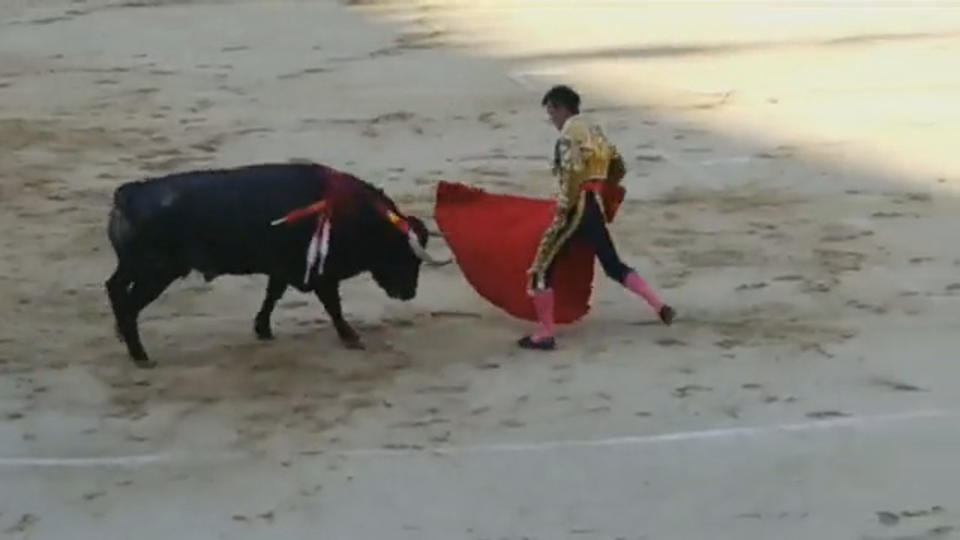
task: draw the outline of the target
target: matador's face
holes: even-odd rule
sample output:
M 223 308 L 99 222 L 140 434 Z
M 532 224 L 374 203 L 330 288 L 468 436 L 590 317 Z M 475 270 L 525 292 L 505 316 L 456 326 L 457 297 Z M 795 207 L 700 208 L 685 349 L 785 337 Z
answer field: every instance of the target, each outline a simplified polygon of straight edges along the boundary
M 569 111 L 564 107 L 556 105 L 552 103 L 547 103 L 546 108 L 547 113 L 552 124 L 559 130 L 562 128 L 566 120 L 570 115 Z

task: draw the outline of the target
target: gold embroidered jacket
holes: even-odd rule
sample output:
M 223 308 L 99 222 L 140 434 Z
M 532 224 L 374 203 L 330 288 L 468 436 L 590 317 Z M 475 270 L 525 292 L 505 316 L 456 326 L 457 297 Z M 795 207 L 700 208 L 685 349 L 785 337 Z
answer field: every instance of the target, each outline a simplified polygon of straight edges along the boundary
M 563 245 L 575 231 L 581 220 L 586 196 L 591 195 L 581 188 L 587 181 L 598 179 L 618 183 L 625 172 L 625 166 L 616 146 L 607 138 L 599 125 L 579 115 L 573 115 L 564 123 L 555 146 L 553 172 L 557 178 L 559 191 L 556 200 L 557 204 L 553 220 L 543 235 L 534 260 L 528 272 L 531 277 L 531 289 L 543 288 L 545 273 Z

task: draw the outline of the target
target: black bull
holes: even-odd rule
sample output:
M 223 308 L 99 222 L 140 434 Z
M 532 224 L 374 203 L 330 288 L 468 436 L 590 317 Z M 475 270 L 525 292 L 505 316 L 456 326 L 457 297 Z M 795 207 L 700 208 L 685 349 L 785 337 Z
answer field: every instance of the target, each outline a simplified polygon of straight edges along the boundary
M 356 178 L 316 164 L 288 163 L 253 165 L 229 169 L 186 172 L 122 184 L 115 191 L 107 233 L 118 258 L 117 268 L 105 284 L 119 334 L 134 362 L 141 367 L 153 366 L 140 340 L 137 320 L 139 313 L 177 279 L 197 270 L 208 282 L 220 275 L 267 274 L 266 295 L 254 320 L 254 330 L 259 339 L 272 339 L 271 312 L 288 287 L 315 293 L 332 320 L 340 339 L 350 348 L 362 348 L 359 337 L 343 317 L 338 282 L 368 271 L 389 297 L 406 301 L 415 297 L 421 261 L 433 265 L 444 264 L 425 253 L 428 235 L 422 220 L 403 216 L 409 232 L 388 219 L 389 211 L 403 217 L 392 200 L 380 190 Z M 271 224 L 280 217 L 323 199 L 331 203 L 328 253 L 320 273 L 312 269 L 307 280 L 307 250 L 318 222 L 313 218 L 291 223 Z

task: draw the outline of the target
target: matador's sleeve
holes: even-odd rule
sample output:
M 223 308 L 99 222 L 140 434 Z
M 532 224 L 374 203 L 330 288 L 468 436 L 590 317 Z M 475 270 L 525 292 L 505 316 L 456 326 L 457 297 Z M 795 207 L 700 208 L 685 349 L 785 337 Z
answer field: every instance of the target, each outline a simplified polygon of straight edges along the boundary
M 609 161 L 606 180 L 612 185 L 619 185 L 626 172 L 625 164 L 622 156 L 614 143 L 608 143 L 611 151 L 610 161 Z
M 563 135 L 558 141 L 560 160 L 558 171 L 559 192 L 557 198 L 556 215 L 566 215 L 576 203 L 579 193 L 583 175 L 586 169 L 585 158 L 586 148 L 582 137 L 578 137 L 577 130 L 571 130 L 571 132 Z

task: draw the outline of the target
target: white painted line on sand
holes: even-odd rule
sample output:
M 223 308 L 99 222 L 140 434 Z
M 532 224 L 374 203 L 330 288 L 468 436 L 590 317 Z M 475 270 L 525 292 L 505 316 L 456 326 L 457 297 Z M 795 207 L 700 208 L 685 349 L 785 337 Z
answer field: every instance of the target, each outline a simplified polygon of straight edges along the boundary
M 119 456 L 87 457 L 0 457 L 0 467 L 138 467 L 152 464 L 191 461 L 222 461 L 226 459 L 242 457 L 242 454 L 211 454 L 163 453 L 157 454 Z
M 930 418 L 954 417 L 955 413 L 939 410 L 928 410 L 884 415 L 857 417 L 847 417 L 790 424 L 716 429 L 645 436 L 631 436 L 592 440 L 579 440 L 547 441 L 531 443 L 513 443 L 456 447 L 415 449 L 411 448 L 396 449 L 388 448 L 355 450 L 335 453 L 339 455 L 356 456 L 374 456 L 413 455 L 431 453 L 443 455 L 536 452 L 581 448 L 591 448 L 637 446 L 697 440 L 714 440 L 731 439 L 737 437 L 753 437 L 778 433 L 818 431 L 846 427 L 867 428 L 882 424 Z
M 703 160 L 699 161 L 700 165 L 708 166 L 718 164 L 735 163 L 747 163 L 752 161 L 755 159 L 751 156 L 735 156 L 731 157 L 716 158 Z
M 678 158 L 670 153 L 660 150 L 661 156 L 669 163 L 684 173 L 689 179 L 694 179 L 703 184 L 708 186 L 712 184 L 711 179 L 707 174 L 694 167 L 690 162 Z
M 328 455 L 352 457 L 395 457 L 399 456 L 493 454 L 555 451 L 579 448 L 592 448 L 640 446 L 689 441 L 725 440 L 740 437 L 754 437 L 774 434 L 819 431 L 846 427 L 857 428 L 868 428 L 885 424 L 930 418 L 956 417 L 957 413 L 940 410 L 927 410 L 884 415 L 839 418 L 790 424 L 729 428 L 670 433 L 645 436 L 631 436 L 592 440 L 561 440 L 526 443 L 512 443 L 456 447 L 414 448 L 376 448 L 339 451 L 331 450 Z M 5 467 L 136 467 L 155 464 L 181 462 L 214 461 L 256 457 L 252 454 L 232 453 L 207 454 L 165 453 L 161 454 L 78 458 L 0 457 L 0 468 Z
M 516 70 L 508 72 L 507 77 L 512 81 L 528 90 L 534 90 L 535 86 L 527 79 L 532 76 L 563 76 L 568 74 L 569 70 L 562 68 L 541 68 L 539 69 L 530 69 Z

